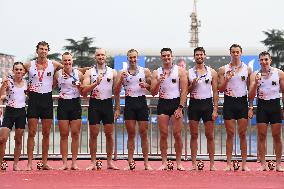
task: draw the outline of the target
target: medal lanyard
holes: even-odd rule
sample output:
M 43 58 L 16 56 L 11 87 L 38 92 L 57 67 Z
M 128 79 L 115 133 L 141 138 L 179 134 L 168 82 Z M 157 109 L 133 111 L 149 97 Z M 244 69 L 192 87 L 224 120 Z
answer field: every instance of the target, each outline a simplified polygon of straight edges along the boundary
M 65 74 L 72 78 L 73 78 L 73 79 L 75 83 L 78 79 L 75 77 L 75 73 L 73 69 L 72 70 L 72 75 L 64 71 Z
M 204 64 L 204 67 L 206 71 L 207 72 L 199 77 L 198 74 L 196 67 L 195 65 L 194 68 L 196 78 L 200 78 L 199 79 L 207 76 L 208 72 L 207 68 Z
M 171 73 L 173 68 L 173 64 L 169 70 L 169 77 Z M 162 66 L 162 72 L 165 76 L 167 74 Z
M 267 73 L 266 78 L 268 78 L 270 76 L 271 72 L 271 67 L 269 67 L 269 69 Z M 263 70 L 261 68 L 257 74 L 259 74 L 260 72 L 261 76 L 261 77 L 265 75 L 263 75 Z
M 236 72 L 236 70 L 239 70 L 243 65 L 242 61 L 241 64 L 238 66 L 232 66 L 232 63 L 229 64 L 229 66 L 231 70 L 231 71 Z
M 39 64 L 37 62 L 36 64 L 36 68 L 38 73 L 39 81 L 40 82 L 42 82 L 45 71 L 46 67 L 47 69 L 47 64 L 44 64 L 42 65 L 43 67 L 42 73 L 40 74 Z
M 99 73 L 98 66 L 96 65 L 94 66 L 97 74 L 99 75 Z M 107 69 L 105 65 L 104 72 L 102 74 L 103 78 L 104 77 L 107 71 Z
M 138 65 L 137 67 L 136 65 L 135 71 L 132 75 L 130 72 L 130 67 L 129 64 L 127 70 L 130 75 L 135 76 L 139 73 Z

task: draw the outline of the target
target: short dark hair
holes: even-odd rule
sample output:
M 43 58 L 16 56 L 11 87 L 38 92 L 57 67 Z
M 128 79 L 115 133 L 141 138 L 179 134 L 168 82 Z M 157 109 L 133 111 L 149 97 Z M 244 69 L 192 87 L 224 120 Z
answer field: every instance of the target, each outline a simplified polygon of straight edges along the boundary
M 127 51 L 127 57 L 130 53 L 135 52 L 136 52 L 138 56 L 138 51 L 135 49 L 131 49 Z
M 50 49 L 49 44 L 45 41 L 42 41 L 38 42 L 38 43 L 36 47 L 36 50 L 38 50 L 39 46 L 42 45 L 43 46 L 47 46 L 48 47 L 48 51 L 50 51 Z
M 232 48 L 240 48 L 241 53 L 242 51 L 242 47 L 238 44 L 233 44 L 229 47 L 231 48 L 229 49 L 231 53 Z
M 161 55 L 163 53 L 161 52 L 168 51 L 172 54 L 172 50 L 169 48 L 162 48 L 160 52 Z
M 13 67 L 13 71 L 14 69 L 14 67 L 17 65 L 22 65 L 24 68 L 24 64 L 23 63 L 18 61 L 19 62 L 14 62 Z
M 64 52 L 62 55 L 62 56 L 67 55 L 71 55 L 72 57 L 72 54 L 71 53 L 67 51 L 68 52 Z
M 201 51 L 205 54 L 203 55 L 206 55 L 205 49 L 202 47 L 198 47 L 194 49 L 194 56 L 197 51 Z
M 268 55 L 271 59 L 271 56 L 269 52 L 265 51 L 261 52 L 259 55 L 259 59 L 261 56 L 265 56 Z

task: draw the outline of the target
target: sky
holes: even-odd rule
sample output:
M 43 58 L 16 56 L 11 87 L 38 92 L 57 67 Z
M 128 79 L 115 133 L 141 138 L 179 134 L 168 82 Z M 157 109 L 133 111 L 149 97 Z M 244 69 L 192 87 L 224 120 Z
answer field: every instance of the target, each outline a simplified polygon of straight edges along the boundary
M 63 46 L 68 45 L 67 38 L 79 40 L 86 36 L 95 38 L 94 46 L 98 46 L 107 49 L 128 49 L 132 48 L 141 49 L 160 49 L 164 47 L 178 48 L 192 50 L 188 42 L 190 39 L 190 15 L 193 9 L 193 0 L 73 0 L 0 0 L 0 53 L 7 53 L 15 56 L 15 60 L 20 61 L 24 61 L 33 56 L 35 52 L 35 47 L 38 42 L 44 40 L 50 43 L 51 53 L 59 52 L 60 53 L 64 52 Z M 233 43 L 241 44 L 244 50 L 255 48 L 264 48 L 263 44 L 259 41 L 266 39 L 262 31 L 266 31 L 270 29 L 279 29 L 284 30 L 284 13 L 283 9 L 284 5 L 284 0 L 197 0 L 197 14 L 201 24 L 199 36 L 200 40 L 199 46 L 214 49 L 227 49 Z

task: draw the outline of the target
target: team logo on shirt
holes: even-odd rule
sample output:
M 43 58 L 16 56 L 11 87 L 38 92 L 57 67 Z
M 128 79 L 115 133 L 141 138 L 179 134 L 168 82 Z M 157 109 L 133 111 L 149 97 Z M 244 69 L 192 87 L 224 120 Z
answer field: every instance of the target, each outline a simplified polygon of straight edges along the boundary
M 244 81 L 245 81 L 245 76 L 241 76 L 241 80 Z
M 209 79 L 207 77 L 205 80 L 206 85 L 207 84 L 209 83 Z
M 272 85 L 276 85 L 276 81 L 272 81 Z
M 176 79 L 172 79 L 172 83 L 176 83 Z
M 107 82 L 110 82 L 112 80 L 109 78 L 107 78 Z
M 51 76 L 51 72 L 47 72 L 47 76 Z

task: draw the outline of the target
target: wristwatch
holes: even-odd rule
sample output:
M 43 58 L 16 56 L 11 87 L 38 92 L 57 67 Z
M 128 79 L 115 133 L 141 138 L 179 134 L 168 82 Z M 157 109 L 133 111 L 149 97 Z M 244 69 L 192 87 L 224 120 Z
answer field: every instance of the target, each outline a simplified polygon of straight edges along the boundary
M 179 104 L 178 108 L 183 109 L 185 107 L 183 105 Z

